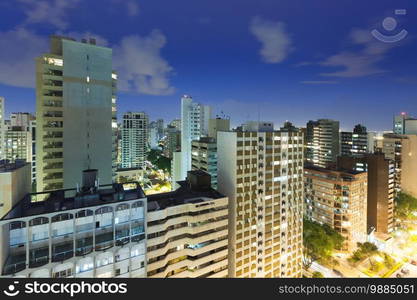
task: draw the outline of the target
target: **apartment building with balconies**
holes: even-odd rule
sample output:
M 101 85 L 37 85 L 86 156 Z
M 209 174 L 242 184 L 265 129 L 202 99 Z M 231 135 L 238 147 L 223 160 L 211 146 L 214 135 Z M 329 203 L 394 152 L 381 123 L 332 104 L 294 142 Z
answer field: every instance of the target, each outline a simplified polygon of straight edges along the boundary
M 411 134 L 408 135 L 404 134 L 388 134 L 383 134 L 383 142 L 382 151 L 387 159 L 390 159 L 394 164 L 395 169 L 394 176 L 394 180 L 395 192 L 397 193 L 401 191 L 409 194 L 417 198 L 417 135 Z
M 36 59 L 36 144 L 37 192 L 66 188 L 72 188 L 81 182 L 79 170 L 94 168 L 99 169 L 101 183 L 106 184 L 111 183 L 116 169 L 116 95 L 115 97 L 117 76 L 112 70 L 112 49 L 98 46 L 93 38 L 88 41 L 77 42 L 73 39 L 52 35 L 50 52 L 41 56 Z
M 53 278 L 99 278 L 122 277 L 146 277 L 146 215 L 147 205 L 144 193 L 137 183 L 98 185 L 96 170 L 85 170 L 83 180 L 83 186 L 80 188 L 28 194 L 11 209 L 0 221 L 0 235 L 1 239 L 0 256 L 0 277 Z
M 229 198 L 229 277 L 302 277 L 302 235 L 303 203 L 303 133 L 295 128 L 283 128 L 276 132 L 269 126 L 264 130 L 218 132 L 217 137 L 218 167 L 218 190 Z
M 192 163 L 192 170 L 201 170 L 210 174 L 212 187 L 217 190 L 217 146 L 216 139 L 211 137 L 202 137 L 198 140 L 192 141 L 191 157 Z
M 327 224 L 343 236 L 344 240 L 341 250 L 350 252 L 357 247 L 357 242 L 367 242 L 367 172 L 351 170 L 333 170 L 317 167 L 307 167 L 304 169 L 305 185 L 305 216 L 311 220 L 323 224 Z
M 228 277 L 228 198 L 213 189 L 210 182 L 210 175 L 202 171 L 188 171 L 187 180 L 179 183 L 180 187 L 172 192 L 148 196 L 147 233 L 147 277 L 160 278 L 170 277 L 175 278 L 193 278 L 200 277 L 211 278 Z

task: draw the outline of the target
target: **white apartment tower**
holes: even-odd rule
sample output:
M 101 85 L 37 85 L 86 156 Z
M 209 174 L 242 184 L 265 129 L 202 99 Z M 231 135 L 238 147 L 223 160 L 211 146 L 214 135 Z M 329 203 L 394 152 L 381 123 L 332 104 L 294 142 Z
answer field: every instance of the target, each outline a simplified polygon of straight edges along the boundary
M 188 95 L 184 95 L 181 99 L 181 170 L 181 177 L 176 180 L 185 180 L 188 171 L 192 170 L 191 157 L 191 144 L 193 140 L 198 140 L 202 136 L 208 136 L 208 123 L 211 116 L 211 107 L 193 101 L 192 97 Z
M 122 168 L 141 168 L 144 166 L 144 162 L 146 158 L 146 154 L 148 142 L 149 132 L 148 128 L 149 122 L 147 114 L 143 112 L 129 112 L 123 115 L 122 136 Z
M 283 128 L 279 131 L 252 131 L 218 132 L 217 148 L 218 154 L 218 191 L 229 198 L 229 277 L 302 277 L 302 229 L 303 207 L 303 133 L 295 128 Z
M 71 188 L 81 183 L 81 175 L 79 170 L 98 168 L 100 176 L 100 183 L 107 184 L 112 182 L 115 167 L 116 149 L 116 86 L 117 75 L 112 71 L 112 49 L 98 46 L 93 38 L 88 41 L 77 42 L 73 39 L 52 35 L 50 52 L 37 58 L 36 75 L 36 107 L 37 133 L 36 142 L 37 192 L 65 188 Z

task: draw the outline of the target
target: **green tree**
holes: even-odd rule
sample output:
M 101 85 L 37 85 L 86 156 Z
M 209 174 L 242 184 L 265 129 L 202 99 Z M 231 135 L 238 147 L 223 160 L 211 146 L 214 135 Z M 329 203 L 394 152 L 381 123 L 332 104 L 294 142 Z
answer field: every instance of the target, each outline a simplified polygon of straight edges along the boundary
M 368 242 L 364 242 L 366 243 L 357 243 L 358 248 L 348 260 L 353 263 L 357 262 L 365 258 L 367 258 L 377 253 L 378 253 L 378 249 L 376 245 L 372 243 Z
M 337 232 L 327 225 L 322 225 L 316 222 L 311 221 L 307 219 L 304 219 L 303 226 L 303 245 L 304 243 L 303 263 L 305 268 L 308 269 L 314 261 L 320 260 L 323 261 L 328 261 L 331 259 L 331 255 L 334 250 L 341 248 L 344 238 Z
M 312 278 L 324 278 L 323 274 L 321 272 L 315 271 L 314 273 L 313 271 Z
M 396 217 L 403 220 L 415 218 L 412 213 L 417 211 L 417 198 L 414 197 L 408 194 L 401 192 L 396 196 L 395 201 L 395 213 Z
M 148 152 L 147 159 L 147 160 L 157 167 L 157 168 L 162 170 L 166 172 L 171 172 L 171 160 L 168 158 L 162 155 L 162 151 L 158 149 L 152 149 Z

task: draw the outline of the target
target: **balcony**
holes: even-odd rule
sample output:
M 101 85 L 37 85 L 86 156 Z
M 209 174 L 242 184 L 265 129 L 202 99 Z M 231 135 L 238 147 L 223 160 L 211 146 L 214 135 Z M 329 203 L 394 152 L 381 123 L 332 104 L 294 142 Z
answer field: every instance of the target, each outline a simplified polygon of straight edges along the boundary
M 52 246 L 52 262 L 56 262 L 63 261 L 70 258 L 74 256 L 73 242 L 71 241 Z
M 35 268 L 40 267 L 48 263 L 49 261 L 49 247 L 42 247 L 40 248 L 34 249 L 29 251 L 29 268 Z
M 113 231 L 111 228 L 111 230 L 106 232 L 102 234 L 96 235 L 96 243 L 95 247 L 96 251 L 103 251 L 108 249 L 114 246 L 114 242 Z
M 3 273 L 2 275 L 9 275 L 14 274 L 23 270 L 26 269 L 26 253 L 22 253 L 20 254 L 10 255 L 7 259 L 4 266 Z

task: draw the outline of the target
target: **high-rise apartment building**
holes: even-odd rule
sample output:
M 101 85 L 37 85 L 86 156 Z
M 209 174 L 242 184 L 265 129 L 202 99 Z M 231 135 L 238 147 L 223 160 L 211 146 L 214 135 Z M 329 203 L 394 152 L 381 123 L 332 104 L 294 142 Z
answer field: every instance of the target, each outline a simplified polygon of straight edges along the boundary
M 389 159 L 394 162 L 395 169 L 394 184 L 396 193 L 403 191 L 417 197 L 417 135 L 384 134 L 382 151 L 387 159 Z
M 5 159 L 5 99 L 4 97 L 0 97 L 0 160 Z
M 88 41 L 77 42 L 73 39 L 57 36 L 51 36 L 50 52 L 37 58 L 36 65 L 36 114 L 37 126 L 36 130 L 37 192 L 65 188 L 71 188 L 81 183 L 82 178 L 79 170 L 90 169 L 98 169 L 101 183 L 106 184 L 111 183 L 115 169 L 116 148 L 115 139 L 117 125 L 115 121 L 116 103 L 115 93 L 117 76 L 112 70 L 112 49 L 98 46 L 93 38 Z
M 179 130 L 181 130 L 181 119 L 175 119 L 171 121 L 170 126 L 172 126 Z
M 0 234 L 1 238 L 0 257 L 0 276 L 6 277 L 55 278 L 75 278 L 146 277 L 146 219 L 147 203 L 144 193 L 138 184 L 114 184 L 97 186 L 96 170 L 86 170 L 84 174 L 82 187 L 72 190 L 74 196 L 66 198 L 64 190 L 32 194 L 28 194 L 16 204 L 8 214 L 0 220 Z M 36 198 L 42 198 L 42 202 L 36 201 Z M 27 173 L 30 182 L 30 174 L 29 169 Z
M 368 134 L 365 126 L 359 124 L 354 127 L 353 132 L 340 132 L 341 151 L 341 155 L 354 156 L 359 156 L 366 153 L 370 152 L 368 145 Z
M 149 140 L 148 142 L 151 149 L 157 149 L 159 146 L 160 137 L 159 132 L 157 127 L 157 123 L 154 121 L 150 123 L 149 122 L 149 127 L 148 132 L 149 132 L 148 136 Z
M 201 170 L 210 174 L 211 178 L 211 186 L 215 189 L 217 189 L 217 144 L 215 138 L 207 137 L 202 137 L 198 140 L 192 141 L 192 170 Z
M 10 126 L 13 127 L 22 127 L 24 131 L 25 130 L 29 130 L 31 122 L 35 120 L 35 116 L 29 113 L 23 113 L 19 112 L 21 113 L 14 113 L 10 114 Z
M 365 154 L 361 156 L 339 156 L 337 166 L 342 169 L 360 171 L 366 171 L 368 175 L 367 210 L 367 222 L 368 232 L 374 230 L 378 233 L 386 234 L 390 234 L 394 228 L 394 166 L 393 162 L 385 158 L 384 154 L 380 152 L 372 154 Z
M 181 150 L 181 132 L 176 127 L 169 125 L 166 129 L 166 137 L 164 149 L 164 155 L 169 158 L 173 158 L 173 153 Z
M 339 137 L 339 121 L 337 121 L 326 119 L 320 119 L 316 121 L 308 121 L 306 128 L 306 148 L 306 160 L 308 164 L 323 167 L 327 167 L 336 163 L 337 156 L 340 154 Z
M 181 99 L 181 154 L 181 172 L 180 170 L 181 177 L 176 180 L 183 180 L 187 177 L 187 172 L 191 170 L 191 144 L 193 140 L 198 140 L 202 136 L 208 136 L 208 121 L 211 116 L 211 107 L 193 101 L 192 97 L 188 95 L 184 95 Z
M 367 237 L 367 173 L 350 170 L 332 170 L 313 166 L 304 168 L 305 184 L 305 214 L 307 218 L 312 220 L 321 224 L 327 224 L 338 232 L 345 238 L 341 250 L 350 251 L 356 249 L 358 242 L 365 242 Z
M 229 198 L 229 277 L 302 277 L 302 235 L 303 203 L 303 135 L 298 129 L 274 131 L 250 131 L 218 132 L 218 191 Z
M 30 123 L 29 129 L 31 134 L 31 151 L 32 155 L 31 164 L 31 173 L 33 188 L 35 189 L 34 192 L 36 192 L 36 120 L 31 120 Z
M 32 162 L 32 136 L 30 130 L 25 130 L 24 127 L 9 127 L 5 134 L 5 158 L 11 162 L 18 160 L 23 160 L 27 162 Z
M 228 199 L 210 187 L 210 176 L 202 171 L 189 171 L 187 181 L 182 182 L 179 188 L 172 192 L 152 195 L 148 195 L 147 234 L 147 271 L 148 277 L 156 278 L 173 277 L 191 278 L 202 277 L 208 278 L 215 277 L 227 277 L 228 255 Z
M 123 115 L 122 140 L 122 159 L 121 168 L 143 168 L 146 156 L 148 145 L 149 128 L 148 127 L 148 115 L 144 112 L 128 112 Z
M 223 119 L 219 117 L 218 117 L 214 119 L 209 119 L 208 124 L 208 136 L 213 138 L 217 139 L 217 132 L 220 131 L 229 131 L 230 129 L 230 119 Z
M 393 132 L 396 134 L 417 134 L 417 119 L 409 116 L 406 112 L 403 112 L 399 115 L 394 116 L 393 128 Z

